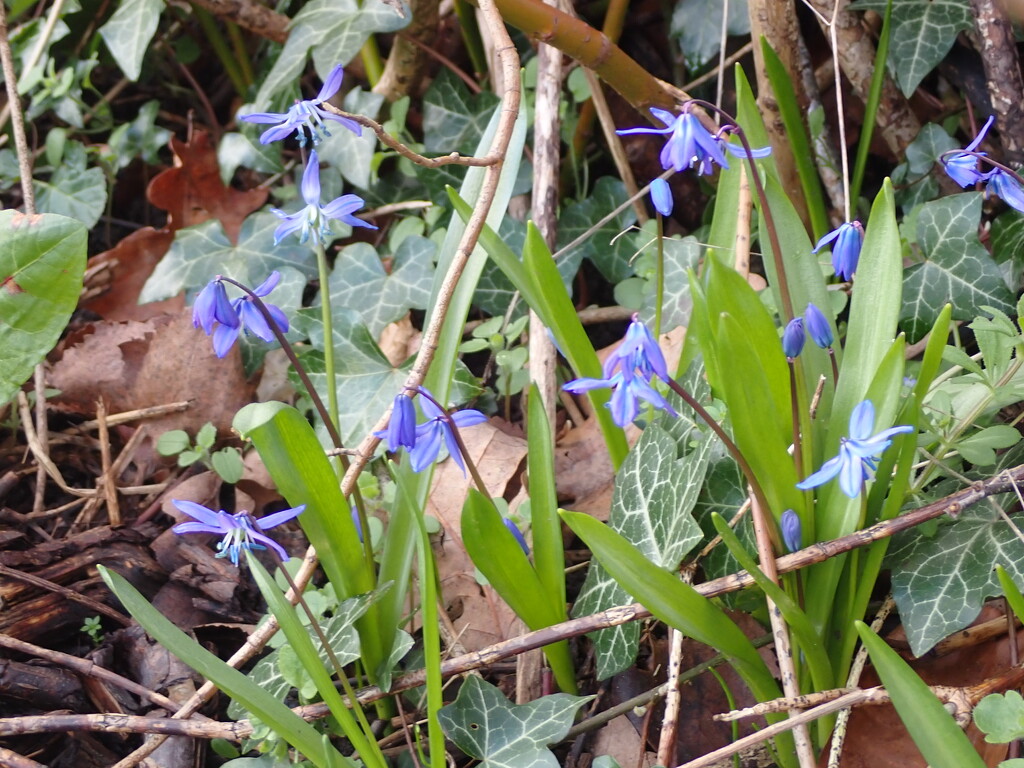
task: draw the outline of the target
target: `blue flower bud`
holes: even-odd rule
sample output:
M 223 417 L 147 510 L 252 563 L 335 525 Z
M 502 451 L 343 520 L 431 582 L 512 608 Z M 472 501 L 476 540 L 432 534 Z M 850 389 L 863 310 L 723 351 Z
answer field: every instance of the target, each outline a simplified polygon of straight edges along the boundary
M 827 349 L 833 345 L 834 337 L 831 328 L 825 316 L 813 303 L 809 303 L 805 312 L 804 317 L 807 332 L 816 345 L 823 349 Z
M 654 206 L 658 213 L 665 217 L 670 216 L 673 210 L 674 202 L 670 186 L 666 180 L 661 178 L 656 178 L 651 182 L 650 189 L 650 195 Z
M 780 526 L 784 543 L 790 552 L 795 552 L 802 548 L 802 538 L 801 521 L 798 515 L 792 509 L 788 509 L 781 515 Z
M 400 447 L 404 447 L 408 450 L 414 449 L 416 442 L 416 415 L 412 400 L 403 393 L 395 397 L 392 413 L 387 432 L 388 447 L 392 452 L 397 451 Z
M 530 553 L 530 549 L 522 533 L 514 522 L 510 519 L 504 518 L 503 522 L 505 526 L 513 536 L 524 552 L 528 556 Z
M 802 318 L 796 317 L 789 322 L 784 330 L 782 338 L 782 346 L 786 357 L 792 359 L 798 357 L 802 351 L 805 343 L 805 333 Z

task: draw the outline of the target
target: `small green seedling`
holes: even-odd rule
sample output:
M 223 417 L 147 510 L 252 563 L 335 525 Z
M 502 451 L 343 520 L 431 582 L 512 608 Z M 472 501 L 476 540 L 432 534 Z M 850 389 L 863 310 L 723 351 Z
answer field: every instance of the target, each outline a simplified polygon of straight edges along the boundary
M 185 430 L 172 430 L 164 433 L 157 441 L 157 451 L 164 456 L 178 456 L 178 466 L 185 467 L 201 462 L 215 471 L 227 483 L 236 483 L 242 477 L 244 469 L 240 451 L 236 448 L 227 447 L 215 452 L 210 453 L 216 439 L 216 427 L 208 422 L 197 432 L 194 445 Z
M 103 641 L 104 637 L 101 624 L 101 618 L 98 616 L 87 617 L 84 621 L 80 629 L 81 632 L 89 636 L 94 645 L 98 645 Z

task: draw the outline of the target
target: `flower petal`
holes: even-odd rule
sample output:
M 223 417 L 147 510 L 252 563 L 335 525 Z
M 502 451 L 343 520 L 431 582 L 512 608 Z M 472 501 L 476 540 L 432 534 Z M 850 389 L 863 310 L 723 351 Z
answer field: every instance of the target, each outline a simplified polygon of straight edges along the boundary
M 302 196 L 307 205 L 319 208 L 321 191 L 320 182 L 320 173 L 317 153 L 314 149 L 310 154 L 301 182 L 301 190 Z
M 344 69 L 342 64 L 338 64 L 333 68 L 324 82 L 316 98 L 313 103 L 316 104 L 322 103 L 336 94 L 340 88 L 344 77 Z
M 283 523 L 296 517 L 304 511 L 307 506 L 303 504 L 293 508 L 282 510 L 260 518 L 256 521 L 261 529 L 267 530 Z
M 842 460 L 841 456 L 836 456 L 824 463 L 819 470 L 808 477 L 804 480 L 796 484 L 796 487 L 802 490 L 807 490 L 827 483 L 838 475 L 842 466 Z
M 279 283 L 281 279 L 281 275 L 278 271 L 274 270 L 266 280 L 253 290 L 253 293 L 262 298 L 268 295 Z
M 199 504 L 185 500 L 172 499 L 172 504 L 180 511 L 199 521 L 203 524 L 211 527 L 220 533 L 226 530 L 222 525 L 222 519 L 217 512 Z
M 857 405 L 851 413 L 849 424 L 849 436 L 851 440 L 858 441 L 867 440 L 871 435 L 874 426 L 875 418 L 875 412 L 873 404 L 870 400 L 864 400 Z

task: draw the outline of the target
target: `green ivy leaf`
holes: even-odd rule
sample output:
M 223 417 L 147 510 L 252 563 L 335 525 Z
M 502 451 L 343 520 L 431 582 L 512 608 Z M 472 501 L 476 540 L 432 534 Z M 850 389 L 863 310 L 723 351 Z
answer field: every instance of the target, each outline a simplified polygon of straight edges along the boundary
M 89 229 L 97 223 L 105 208 L 107 197 L 107 184 L 103 171 L 97 167 L 88 167 L 88 156 L 85 148 L 80 142 L 70 141 L 66 146 L 62 163 L 53 173 L 48 181 L 34 180 L 37 209 L 41 212 L 58 214 L 79 220 Z
M 964 0 L 900 0 L 893 3 L 891 22 L 891 37 L 888 64 L 905 96 L 910 97 L 924 78 L 949 52 L 959 32 L 970 29 L 973 24 L 969 3 Z M 849 7 L 853 10 L 874 10 L 884 13 L 887 0 L 860 0 Z
M 941 526 L 933 537 L 925 537 L 915 530 L 896 536 L 887 559 L 892 569 L 893 592 L 912 652 L 920 657 L 943 638 L 968 626 L 977 616 L 985 599 L 1002 593 L 994 568 L 995 563 L 1001 563 L 1017 585 L 1024 585 L 1024 556 L 1017 536 L 995 507 L 1012 497 L 990 498 L 987 504 L 978 505 L 965 511 L 955 520 Z M 1018 513 L 1012 518 L 1018 526 L 1024 524 L 1024 514 Z
M 109 20 L 98 30 L 118 65 L 130 80 L 136 81 L 139 77 L 146 50 L 157 28 L 164 5 L 164 0 L 125 0 L 116 6 L 116 10 Z
M 981 214 L 982 195 L 973 192 L 948 196 L 923 205 L 917 219 L 917 239 L 925 261 L 905 270 L 901 323 L 911 341 L 916 341 L 929 331 L 945 303 L 953 303 L 953 320 L 972 320 L 985 304 L 1007 313 L 1014 311 L 1013 298 L 997 266 L 977 237 L 977 229 Z
M 426 309 L 430 298 L 430 290 L 434 274 L 433 259 L 437 245 L 425 237 L 411 236 L 404 239 L 397 249 L 390 272 L 386 271 L 376 250 L 368 243 L 356 243 L 343 249 L 337 257 L 329 282 L 332 306 L 343 307 L 357 312 L 373 337 L 377 338 L 386 325 L 403 317 L 411 308 Z
M 60 337 L 78 301 L 82 286 L 87 254 L 87 231 L 80 221 L 52 214 L 29 216 L 9 210 L 0 212 L 0 404 L 9 401 L 31 374 L 36 364 L 42 361 Z
M 663 239 L 664 269 L 664 299 L 661 330 L 665 332 L 688 324 L 692 303 L 690 293 L 688 271 L 697 269 L 703 254 L 703 247 L 695 237 L 688 236 L 684 238 L 673 237 Z M 657 267 L 657 242 L 652 242 L 653 230 L 656 225 L 651 221 L 633 238 L 634 246 L 642 254 L 635 260 L 634 267 L 637 275 L 644 279 L 643 302 L 640 312 L 641 319 L 652 327 L 655 319 Z
M 629 238 L 615 238 L 637 221 L 632 207 L 627 207 L 611 220 L 596 230 L 583 242 L 561 256 L 560 259 L 589 258 L 609 282 L 617 283 L 629 277 L 633 272 L 630 263 L 635 251 L 634 242 Z M 559 219 L 558 247 L 562 248 L 577 238 L 626 201 L 627 197 L 624 184 L 614 177 L 604 177 L 598 180 L 591 195 L 584 200 L 567 206 Z
M 683 0 L 675 6 L 671 22 L 670 35 L 677 37 L 688 67 L 693 68 L 700 68 L 718 54 L 722 38 L 723 8 L 725 4 L 718 0 Z M 734 0 L 730 3 L 726 29 L 728 35 L 746 35 L 751 32 L 747 0 Z
M 147 164 L 155 164 L 159 161 L 158 154 L 159 150 L 166 147 L 171 135 L 170 131 L 155 125 L 160 105 L 159 100 L 153 99 L 142 105 L 135 120 L 118 126 L 110 135 L 109 144 L 111 153 L 116 159 L 117 167 L 122 169 L 128 166 L 135 157 L 141 157 Z
M 384 3 L 361 4 L 354 0 L 314 0 L 302 8 L 292 20 L 288 38 L 276 62 L 264 80 L 256 99 L 258 105 L 266 105 L 274 95 L 298 81 L 306 64 L 307 58 L 311 53 L 317 73 L 323 78 L 339 63 L 346 64 L 354 57 L 369 37 L 375 33 L 399 31 L 412 20 L 407 7 L 404 18 Z
M 558 761 L 547 746 L 563 739 L 571 726 L 577 710 L 594 697 L 578 697 L 565 694 L 549 695 L 523 705 L 514 705 L 495 687 L 475 676 L 469 676 L 464 681 L 455 702 L 439 710 L 438 718 L 447 736 L 466 754 L 481 761 L 481 768 L 558 768 Z
M 259 211 L 247 217 L 241 226 L 237 246 L 231 243 L 218 220 L 210 220 L 199 225 L 179 230 L 167 254 L 159 263 L 144 287 L 140 297 L 140 303 L 162 300 L 173 296 L 183 290 L 199 289 L 220 273 L 251 287 L 259 286 L 275 269 L 282 273 L 282 283 L 274 293 L 272 301 L 283 308 L 278 294 L 288 279 L 301 279 L 295 270 L 307 278 L 315 275 L 315 257 L 308 245 L 300 245 L 292 238 L 275 246 L 273 234 L 280 220 L 268 211 Z
M 686 415 L 679 418 L 662 419 L 646 428 L 617 473 L 608 524 L 642 552 L 648 560 L 667 570 L 674 570 L 685 555 L 702 539 L 702 532 L 691 513 L 705 479 L 708 463 L 716 441 L 698 430 Z M 639 627 L 631 624 L 601 630 L 591 635 L 597 654 L 598 678 L 604 679 L 628 667 L 635 659 Z M 620 587 L 600 563 L 593 561 L 573 609 L 573 616 L 582 616 L 633 601 L 631 597 Z M 686 384 L 695 388 L 697 400 L 706 399 L 708 392 L 695 368 L 689 372 Z
M 472 152 L 478 144 L 481 137 L 499 100 L 494 94 L 488 91 L 472 95 L 465 84 L 448 70 L 444 69 L 434 81 L 424 96 L 423 132 L 426 151 L 449 153 L 453 151 Z
M 331 125 L 331 136 L 320 143 L 318 147 L 318 153 L 321 160 L 338 169 L 349 183 L 364 190 L 370 186 L 372 161 L 376 147 L 376 139 L 370 131 L 364 130 L 362 136 L 357 136 L 347 129 L 336 125 Z M 344 110 L 372 118 L 377 117 L 384 100 L 383 95 L 365 91 L 357 87 L 345 95 L 343 103 Z

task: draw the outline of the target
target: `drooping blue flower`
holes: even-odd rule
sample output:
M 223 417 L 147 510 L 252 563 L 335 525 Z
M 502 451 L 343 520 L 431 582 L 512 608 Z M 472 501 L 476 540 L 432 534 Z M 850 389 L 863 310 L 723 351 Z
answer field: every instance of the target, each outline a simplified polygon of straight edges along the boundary
M 822 312 L 813 303 L 809 303 L 804 314 L 804 320 L 807 332 L 816 345 L 823 349 L 827 349 L 831 347 L 834 341 L 834 337 L 830 324 Z
M 382 438 L 387 437 L 388 451 L 397 452 L 402 446 L 411 451 L 416 445 L 416 418 L 415 409 L 411 398 L 403 392 L 395 397 L 391 415 L 387 430 L 375 432 L 375 436 Z
M 1018 180 L 1002 169 L 995 169 L 989 176 L 986 188 L 986 195 L 991 193 L 1003 200 L 1005 203 L 1019 212 L 1024 213 L 1024 190 Z
M 715 164 L 723 168 L 729 168 L 723 147 L 736 156 L 746 158 L 745 150 L 729 143 L 723 138 L 723 130 L 712 135 L 691 110 L 691 104 L 686 104 L 679 115 L 657 108 L 651 108 L 652 114 L 668 127 L 662 129 L 642 127 L 616 131 L 619 135 L 642 134 L 669 134 L 669 138 L 660 155 L 661 164 L 665 170 L 672 169 L 678 172 L 688 168 L 695 168 L 699 174 L 711 174 Z M 770 154 L 770 147 L 752 150 L 751 157 L 764 157 Z
M 228 353 L 242 331 L 256 336 L 267 343 L 275 340 L 275 336 L 267 321 L 255 305 L 250 295 L 246 294 L 232 302 L 232 307 L 239 322 L 235 327 L 226 324 L 218 325 L 213 334 L 213 344 L 216 355 L 222 358 Z M 275 270 L 268 278 L 252 291 L 261 299 L 269 295 L 280 282 L 281 274 Z M 288 318 L 280 308 L 268 302 L 263 302 L 282 334 L 290 329 Z
M 294 132 L 301 147 L 311 140 L 315 147 L 322 139 L 331 136 L 325 121 L 331 121 L 340 124 L 358 136 L 362 135 L 362 127 L 353 120 L 322 109 L 320 105 L 335 95 L 340 88 L 344 74 L 342 65 L 337 65 L 329 74 L 316 98 L 312 100 L 296 100 L 295 104 L 288 109 L 287 113 L 261 112 L 240 116 L 240 120 L 248 122 L 275 125 L 262 133 L 260 143 L 264 145 L 285 138 Z
M 650 194 L 654 207 L 662 216 L 667 217 L 671 215 L 674 205 L 674 201 L 670 186 L 666 180 L 661 178 L 656 178 L 651 182 L 650 189 Z
M 863 225 L 857 220 L 850 222 L 846 222 L 836 229 L 821 238 L 816 245 L 812 252 L 816 253 L 824 246 L 835 241 L 831 248 L 833 268 L 837 277 L 847 281 L 851 280 L 857 268 L 863 240 Z
M 364 200 L 355 194 L 345 194 L 322 206 L 320 202 L 321 192 L 318 157 L 315 150 L 310 153 L 309 160 L 303 173 L 300 190 L 306 206 L 291 215 L 279 209 L 272 208 L 271 212 L 283 221 L 276 227 L 274 235 L 275 244 L 280 243 L 285 237 L 298 232 L 300 243 L 305 243 L 311 234 L 323 243 L 325 239 L 330 233 L 330 219 L 336 219 L 352 227 L 362 227 L 373 229 L 377 227 L 354 216 L 355 212 L 364 206 Z
M 947 155 L 942 158 L 943 165 L 948 175 L 962 187 L 966 188 L 989 180 L 995 171 L 983 172 L 979 170 L 979 157 L 969 153 L 974 152 L 983 140 L 995 117 L 991 115 L 973 141 L 965 148 L 963 152 Z
M 664 381 L 669 381 L 667 365 L 660 348 L 647 327 L 634 315 L 623 341 L 616 350 L 609 355 L 603 366 L 603 378 L 582 378 L 563 384 L 563 390 L 577 394 L 600 388 L 610 388 L 614 391 L 606 406 L 611 410 L 613 421 L 621 427 L 631 423 L 639 413 L 638 400 L 643 400 L 673 415 L 678 415 L 664 397 L 649 384 L 651 377 L 656 376 Z
M 782 515 L 780 521 L 780 527 L 784 544 L 791 553 L 802 549 L 802 533 L 801 520 L 795 511 L 791 509 L 787 509 Z
M 193 326 L 197 328 L 201 327 L 208 336 L 212 333 L 216 324 L 221 324 L 231 327 L 236 327 L 240 324 L 240 320 L 228 297 L 223 281 L 218 276 L 204 287 L 197 297 L 193 305 Z
M 505 526 L 516 540 L 520 547 L 528 557 L 530 553 L 530 549 L 522 533 L 516 524 L 510 518 L 504 518 L 503 521 Z
M 177 509 L 199 522 L 187 522 L 176 525 L 172 529 L 176 534 L 207 533 L 223 536 L 217 547 L 217 557 L 228 557 L 237 567 L 241 550 L 263 550 L 271 547 L 284 561 L 289 559 L 287 552 L 275 541 L 256 529 L 249 513 L 244 510 L 232 515 L 222 510 L 216 511 L 190 501 L 176 499 L 171 501 Z M 305 509 L 305 504 L 294 508 L 288 509 L 265 516 L 256 521 L 261 530 L 267 530 L 294 518 Z
M 785 356 L 791 360 L 798 357 L 802 351 L 806 340 L 803 319 L 797 316 L 788 322 L 784 330 L 782 337 L 782 345 Z
M 427 396 L 420 399 L 421 408 L 427 421 L 417 426 L 415 432 L 415 445 L 409 452 L 412 469 L 418 473 L 438 460 L 442 441 L 451 457 L 465 474 L 465 466 L 458 443 L 444 412 L 434 403 L 429 392 L 422 389 Z M 457 428 L 461 429 L 487 421 L 487 416 L 476 410 L 466 409 L 449 415 Z
M 872 401 L 866 400 L 857 405 L 851 413 L 849 425 L 849 436 L 840 439 L 839 455 L 827 461 L 818 471 L 796 485 L 799 489 L 806 490 L 822 485 L 838 476 L 841 490 L 850 498 L 856 498 L 861 491 L 864 481 L 871 478 L 882 453 L 890 446 L 895 435 L 914 431 L 912 426 L 894 426 L 875 435 L 871 434 L 874 427 L 875 413 Z

